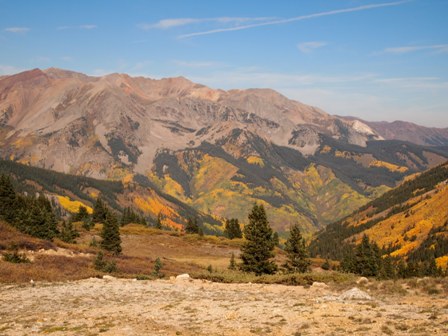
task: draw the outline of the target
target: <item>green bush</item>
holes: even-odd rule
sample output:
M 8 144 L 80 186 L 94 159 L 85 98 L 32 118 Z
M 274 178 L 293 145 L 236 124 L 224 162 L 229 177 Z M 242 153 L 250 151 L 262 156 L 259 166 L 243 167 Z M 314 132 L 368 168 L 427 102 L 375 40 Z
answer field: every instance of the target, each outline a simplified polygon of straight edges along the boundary
M 117 271 L 117 267 L 115 261 L 108 261 L 104 259 L 104 254 L 101 252 L 99 252 L 96 257 L 94 261 L 94 265 L 95 269 L 106 273 L 112 273 Z

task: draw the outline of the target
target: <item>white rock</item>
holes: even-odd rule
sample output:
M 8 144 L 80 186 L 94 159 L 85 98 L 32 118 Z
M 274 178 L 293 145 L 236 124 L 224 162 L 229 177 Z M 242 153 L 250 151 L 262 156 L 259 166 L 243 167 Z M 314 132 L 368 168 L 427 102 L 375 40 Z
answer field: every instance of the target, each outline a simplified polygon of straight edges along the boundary
M 361 277 L 355 282 L 358 284 L 366 284 L 370 281 L 365 277 Z
M 191 279 L 189 275 L 190 274 L 184 273 L 186 274 L 181 274 L 177 276 L 176 275 L 176 280 L 189 280 Z
M 313 283 L 310 288 L 314 290 L 321 290 L 328 289 L 329 287 L 328 285 L 322 282 L 313 282 Z
M 341 294 L 338 298 L 341 300 L 372 300 L 372 298 L 370 295 L 363 291 L 355 287 Z
M 115 280 L 116 278 L 112 276 L 108 275 L 104 275 L 103 278 L 105 280 Z

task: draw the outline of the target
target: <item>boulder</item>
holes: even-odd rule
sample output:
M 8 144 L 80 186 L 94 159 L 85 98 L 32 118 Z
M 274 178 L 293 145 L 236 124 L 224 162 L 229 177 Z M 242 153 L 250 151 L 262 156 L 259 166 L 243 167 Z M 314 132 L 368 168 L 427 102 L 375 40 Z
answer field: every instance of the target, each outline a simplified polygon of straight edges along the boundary
M 117 279 L 115 277 L 108 275 L 104 275 L 102 278 L 105 280 L 109 280 L 109 281 Z
M 322 282 L 313 282 L 310 288 L 310 289 L 317 290 L 325 290 L 329 288 L 330 287 L 326 284 Z
M 188 275 L 190 274 L 184 273 L 186 274 L 181 274 L 177 276 L 176 275 L 176 280 L 179 281 L 188 281 L 192 278 Z
M 363 291 L 355 287 L 341 294 L 338 298 L 345 301 L 348 300 L 372 300 L 372 298 L 370 295 Z
M 360 277 L 356 282 L 356 284 L 360 285 L 364 285 L 368 283 L 369 283 L 369 282 L 368 278 L 364 277 Z

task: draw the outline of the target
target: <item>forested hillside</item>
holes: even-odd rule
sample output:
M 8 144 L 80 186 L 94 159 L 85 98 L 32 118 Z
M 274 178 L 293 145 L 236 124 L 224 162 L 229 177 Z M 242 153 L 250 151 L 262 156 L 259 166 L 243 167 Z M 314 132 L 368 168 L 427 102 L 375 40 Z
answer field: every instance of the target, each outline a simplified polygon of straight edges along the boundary
M 310 248 L 313 255 L 338 260 L 342 260 L 353 251 L 353 247 L 360 244 L 364 235 L 369 238 L 370 242 L 376 244 L 381 255 L 412 263 L 431 262 L 435 260 L 437 266 L 446 268 L 448 256 L 448 164 L 443 164 L 408 180 L 377 199 L 367 204 L 351 215 L 335 223 L 331 224 L 321 231 L 312 242 Z

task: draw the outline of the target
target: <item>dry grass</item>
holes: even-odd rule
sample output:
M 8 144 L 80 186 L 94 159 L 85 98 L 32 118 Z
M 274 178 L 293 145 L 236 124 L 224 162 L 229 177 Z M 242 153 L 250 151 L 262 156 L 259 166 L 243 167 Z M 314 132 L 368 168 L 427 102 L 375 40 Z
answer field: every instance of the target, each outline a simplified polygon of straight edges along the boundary
M 215 282 L 232 283 L 253 283 L 274 284 L 295 285 L 308 286 L 313 284 L 313 282 L 321 282 L 334 285 L 343 284 L 352 284 L 356 279 L 356 277 L 350 274 L 335 272 L 319 272 L 283 274 L 266 275 L 258 276 L 237 271 L 213 272 L 203 272 L 197 273 L 193 273 L 193 277 L 201 279 L 211 280 Z
M 2 221 L 0 221 L 0 250 L 10 250 L 15 248 L 22 249 L 32 250 L 33 251 L 41 249 L 55 249 L 55 245 L 51 242 L 35 238 L 17 231 L 16 229 Z
M 32 263 L 20 264 L 16 264 L 0 261 L 0 282 L 9 283 L 16 283 L 29 282 L 30 280 L 39 281 L 61 281 L 71 279 L 81 279 L 91 277 L 98 275 L 98 272 L 94 270 L 90 259 L 86 258 L 73 258 L 61 256 L 38 255 Z

